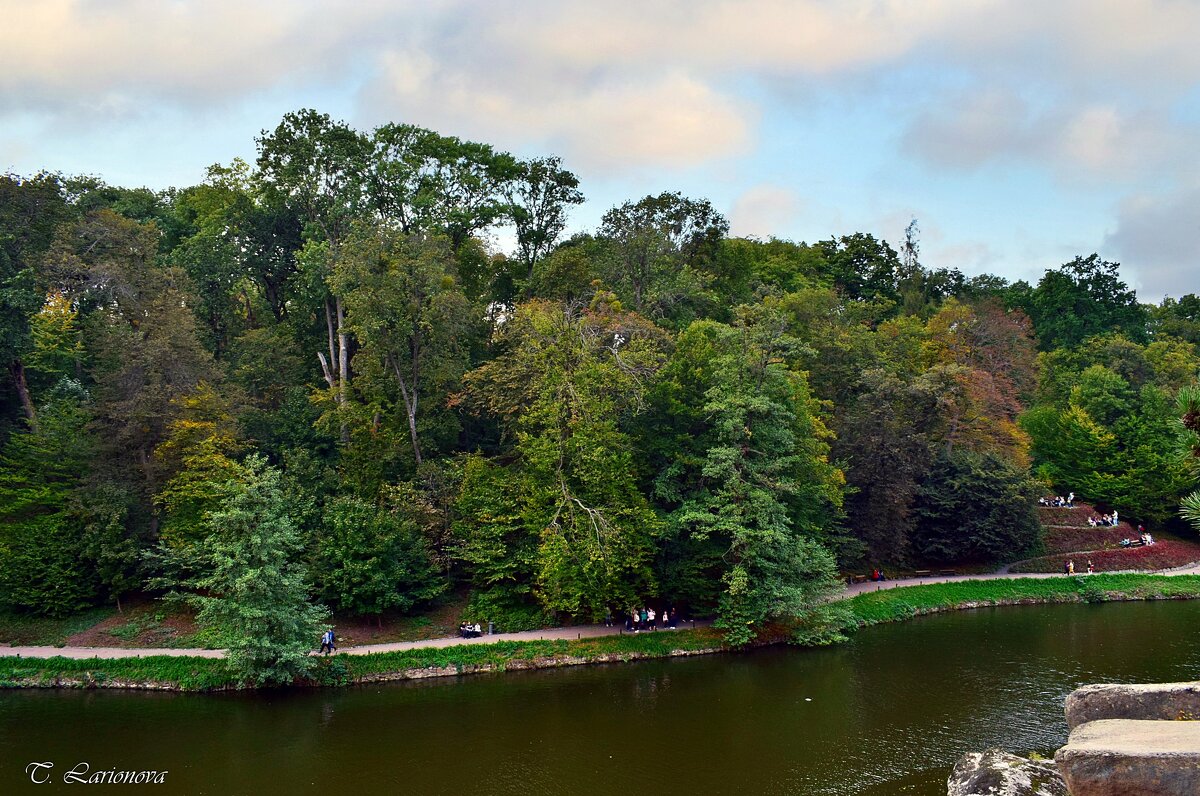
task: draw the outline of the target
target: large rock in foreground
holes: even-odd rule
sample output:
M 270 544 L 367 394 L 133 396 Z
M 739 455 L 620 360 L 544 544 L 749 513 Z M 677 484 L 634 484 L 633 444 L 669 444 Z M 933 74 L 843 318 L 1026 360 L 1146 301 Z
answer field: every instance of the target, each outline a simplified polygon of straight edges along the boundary
M 1193 796 L 1200 793 L 1200 722 L 1147 720 L 1106 719 L 1082 723 L 1072 731 L 1067 745 L 1057 751 L 1055 758 L 1072 796 Z
M 1164 720 L 1179 720 L 1200 719 L 1200 682 L 1148 684 L 1103 684 L 1083 686 L 1067 696 L 1065 709 L 1068 726 L 1072 729 L 1086 722 L 1105 719 Z
M 967 753 L 956 765 L 948 781 L 948 796 L 1069 796 L 1067 789 L 1056 767 L 1052 762 L 1022 758 L 997 749 L 991 749 L 981 753 Z

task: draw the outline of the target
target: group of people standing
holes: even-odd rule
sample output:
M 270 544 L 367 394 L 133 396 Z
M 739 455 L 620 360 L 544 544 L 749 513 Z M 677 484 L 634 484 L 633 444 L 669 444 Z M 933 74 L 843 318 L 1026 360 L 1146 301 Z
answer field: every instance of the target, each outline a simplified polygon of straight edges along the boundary
M 1067 560 L 1064 565 L 1064 574 L 1069 575 L 1074 575 L 1076 571 L 1074 561 L 1072 560 Z M 1089 558 L 1086 565 L 1086 570 L 1087 574 L 1093 574 L 1095 570 L 1093 563 Z
M 1092 527 L 1116 527 L 1119 523 L 1119 513 L 1115 508 L 1112 514 L 1103 514 L 1097 517 L 1093 515 L 1088 517 L 1088 524 Z
M 674 608 L 668 607 L 662 609 L 661 614 L 651 607 L 633 608 L 627 613 L 625 623 L 625 630 L 629 632 L 657 631 L 660 620 L 664 629 L 676 629 L 678 622 L 677 612 Z M 611 627 L 611 616 L 605 623 Z

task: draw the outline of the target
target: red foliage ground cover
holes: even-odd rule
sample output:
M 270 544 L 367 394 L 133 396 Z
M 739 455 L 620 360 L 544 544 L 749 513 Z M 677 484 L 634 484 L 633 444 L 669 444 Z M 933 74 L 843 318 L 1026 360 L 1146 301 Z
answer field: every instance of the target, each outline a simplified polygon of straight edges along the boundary
M 1057 526 L 1088 527 L 1087 520 L 1089 516 L 1099 517 L 1102 513 L 1089 504 L 1076 502 L 1072 508 L 1064 507 L 1037 507 L 1038 518 L 1045 526 Z
M 1043 532 L 1044 547 L 1047 553 L 1063 553 L 1081 551 L 1098 550 L 1108 548 L 1118 548 L 1122 539 L 1138 537 L 1138 533 L 1123 523 L 1117 527 L 1045 528 Z
M 1200 561 L 1200 543 L 1178 540 L 1163 540 L 1153 545 L 1128 549 L 1102 550 L 1080 553 L 1061 553 L 1016 563 L 1009 568 L 1011 572 L 1022 573 L 1062 572 L 1066 561 L 1073 560 L 1077 574 L 1084 573 L 1089 559 L 1093 562 L 1096 572 L 1104 572 L 1124 570 L 1158 570 L 1169 569 Z

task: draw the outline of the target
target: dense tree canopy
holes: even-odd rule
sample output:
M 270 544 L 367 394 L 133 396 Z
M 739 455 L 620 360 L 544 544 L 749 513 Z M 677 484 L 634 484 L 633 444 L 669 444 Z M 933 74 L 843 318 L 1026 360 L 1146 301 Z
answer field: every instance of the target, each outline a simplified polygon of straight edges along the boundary
M 915 219 L 895 245 L 866 232 L 843 232 L 814 243 L 729 237 L 729 223 L 709 201 L 668 190 L 612 206 L 596 229 L 567 236 L 569 210 L 584 200 L 579 180 L 557 156 L 518 158 L 495 147 L 396 122 L 365 132 L 314 110 L 296 110 L 260 136 L 256 161 L 211 166 L 202 184 L 160 192 L 47 173 L 0 177 L 0 599 L 5 608 L 59 615 L 136 591 L 191 590 L 206 620 L 230 634 L 247 677 L 280 682 L 301 673 L 323 601 L 340 612 L 382 617 L 461 598 L 465 617 L 511 629 L 660 605 L 715 616 L 731 643 L 748 643 L 764 626 L 782 623 L 809 640 L 837 633 L 825 600 L 843 573 L 860 567 L 1010 561 L 1038 544 L 1031 506 L 1039 493 L 1073 493 L 1143 522 L 1170 522 L 1195 478 L 1176 451 L 1179 415 L 1200 373 L 1200 303 L 1194 294 L 1143 306 L 1112 264 L 1095 255 L 1076 258 L 1031 285 L 924 264 Z M 241 579 L 262 567 L 253 589 Z

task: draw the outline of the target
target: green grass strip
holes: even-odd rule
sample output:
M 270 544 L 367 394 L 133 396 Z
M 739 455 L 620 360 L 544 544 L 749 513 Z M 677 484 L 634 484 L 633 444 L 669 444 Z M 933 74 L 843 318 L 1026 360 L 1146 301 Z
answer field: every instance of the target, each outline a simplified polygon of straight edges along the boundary
M 1132 599 L 1180 599 L 1200 597 L 1200 576 L 1191 575 L 1096 574 L 1070 577 L 973 580 L 903 587 L 860 594 L 847 601 L 859 627 L 900 620 L 923 614 L 988 604 L 1098 602 Z
M 365 655 L 338 655 L 319 659 L 315 679 L 321 685 L 343 685 L 378 676 L 434 667 L 469 671 L 483 666 L 498 670 L 553 664 L 558 660 L 591 661 L 667 657 L 682 651 L 701 651 L 724 647 L 718 633 L 705 629 L 601 637 L 581 640 L 504 641 L 495 643 L 422 648 Z M 0 687 L 160 687 L 191 691 L 202 691 L 238 687 L 221 659 L 162 656 L 134 658 L 95 659 L 0 657 Z
M 136 658 L 96 659 L 0 657 L 0 687 L 119 687 L 125 685 L 136 687 L 159 687 L 193 691 L 202 691 L 231 686 L 233 682 L 222 659 L 181 656 L 149 656 Z
M 505 641 L 495 643 L 430 647 L 365 655 L 338 655 L 319 659 L 315 681 L 322 685 L 344 685 L 420 669 L 453 669 L 460 672 L 486 668 L 500 670 L 586 661 L 623 660 L 667 657 L 677 653 L 726 649 L 717 630 L 698 629 L 609 636 L 578 640 Z M 984 605 L 1098 602 L 1133 599 L 1175 599 L 1200 598 L 1200 575 L 1095 574 L 1089 576 L 979 580 L 908 586 L 860 594 L 847 601 L 855 624 L 860 627 L 907 619 L 918 615 Z M 221 659 L 157 656 L 136 658 L 90 659 L 0 657 L 0 687 L 92 687 L 115 686 L 171 688 L 188 691 L 203 691 L 237 687 Z
M 595 661 L 614 657 L 620 659 L 667 657 L 679 651 L 710 650 L 724 646 L 718 633 L 709 629 L 668 631 L 600 637 L 578 640 L 503 641 L 489 644 L 464 645 L 436 648 L 431 647 L 342 658 L 352 678 L 416 669 L 455 667 L 459 669 L 487 666 L 504 669 L 515 663 L 523 664 L 567 658 Z

